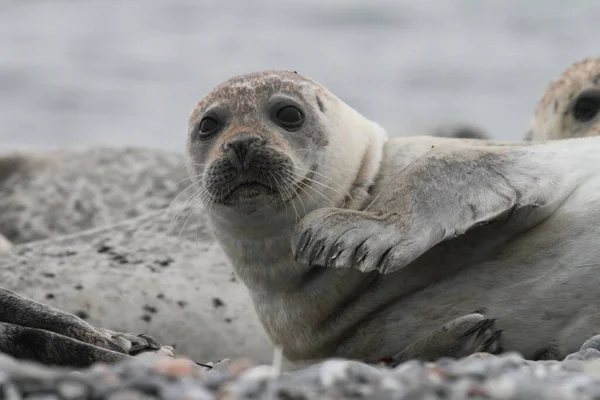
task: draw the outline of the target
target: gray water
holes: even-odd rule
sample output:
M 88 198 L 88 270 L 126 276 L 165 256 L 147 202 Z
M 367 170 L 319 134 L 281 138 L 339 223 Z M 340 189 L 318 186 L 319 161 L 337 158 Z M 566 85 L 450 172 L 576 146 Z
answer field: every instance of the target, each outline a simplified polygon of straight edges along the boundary
M 2 147 L 50 147 L 93 144 L 135 144 L 179 150 L 184 147 L 187 115 L 193 106 L 211 87 L 236 74 L 271 68 L 293 69 L 322 82 L 348 103 L 397 134 L 404 135 L 441 122 L 463 121 L 476 124 L 498 139 L 521 139 L 528 125 L 534 105 L 550 80 L 579 58 L 598 54 L 600 1 L 524 0 L 219 0 L 0 0 L 0 141 Z

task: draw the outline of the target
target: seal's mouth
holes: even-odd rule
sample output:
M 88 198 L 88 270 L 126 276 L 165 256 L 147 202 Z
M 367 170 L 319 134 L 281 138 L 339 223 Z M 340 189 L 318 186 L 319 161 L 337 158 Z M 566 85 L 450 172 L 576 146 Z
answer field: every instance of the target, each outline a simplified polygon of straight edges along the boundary
M 233 198 L 233 197 L 250 199 L 266 194 L 272 194 L 276 193 L 274 188 L 270 186 L 259 181 L 245 181 L 238 184 L 231 187 L 231 188 L 223 200 L 229 200 Z

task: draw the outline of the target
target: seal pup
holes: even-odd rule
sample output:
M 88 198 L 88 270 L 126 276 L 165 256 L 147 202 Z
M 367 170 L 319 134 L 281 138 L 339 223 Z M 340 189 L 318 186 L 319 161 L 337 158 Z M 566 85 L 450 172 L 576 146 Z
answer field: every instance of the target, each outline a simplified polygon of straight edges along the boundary
M 600 228 L 600 175 L 596 172 L 600 157 L 600 137 L 542 143 L 489 141 L 421 136 L 387 139 L 384 130 L 355 111 L 318 82 L 289 71 L 267 71 L 232 78 L 213 89 L 197 105 L 190 115 L 187 146 L 190 174 L 198 186 L 215 235 L 240 279 L 247 287 L 262 325 L 275 345 L 281 346 L 289 361 L 344 356 L 371 362 L 391 357 L 397 361 L 411 346 L 428 355 L 426 337 L 443 337 L 445 323 L 458 327 L 443 347 L 435 343 L 443 352 L 450 352 L 456 343 L 476 343 L 467 351 L 517 351 L 531 359 L 561 358 L 577 349 L 600 328 L 595 305 L 600 299 L 597 289 Z M 455 322 L 464 318 L 472 322 L 470 327 Z
M 600 57 L 582 59 L 573 64 L 558 77 L 549 83 L 545 92 L 536 105 L 535 112 L 525 139 L 538 141 L 543 140 L 550 140 L 600 135 Z

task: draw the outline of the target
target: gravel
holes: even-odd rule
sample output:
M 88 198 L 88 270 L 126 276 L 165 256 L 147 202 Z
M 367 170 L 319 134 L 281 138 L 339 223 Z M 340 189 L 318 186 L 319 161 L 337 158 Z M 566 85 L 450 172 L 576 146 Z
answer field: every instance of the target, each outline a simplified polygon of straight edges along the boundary
M 42 366 L 0 355 L 0 399 L 7 399 L 71 400 L 90 399 L 170 399 L 200 400 L 208 399 L 400 399 L 600 399 L 600 351 L 589 347 L 570 355 L 562 361 L 527 361 L 515 352 L 496 356 L 485 353 L 478 353 L 459 360 L 444 358 L 434 362 L 409 361 L 394 368 L 369 365 L 355 361 L 332 359 L 284 373 L 269 365 L 252 365 L 248 360 L 224 361 L 204 367 L 188 360 L 147 354 L 115 365 L 96 365 L 80 371 Z

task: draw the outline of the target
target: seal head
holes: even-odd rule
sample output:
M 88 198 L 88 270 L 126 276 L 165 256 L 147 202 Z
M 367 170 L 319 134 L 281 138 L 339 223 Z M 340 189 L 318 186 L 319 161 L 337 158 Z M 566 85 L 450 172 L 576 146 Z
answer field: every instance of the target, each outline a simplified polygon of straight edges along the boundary
M 190 156 L 189 169 L 200 188 L 202 201 L 217 214 L 239 214 L 264 218 L 277 212 L 295 210 L 291 216 L 294 220 L 321 205 L 340 205 L 355 198 L 352 193 L 364 188 L 365 181 L 357 181 L 364 169 L 367 159 L 372 171 L 377 169 L 386 135 L 382 128 L 361 116 L 324 87 L 309 78 L 290 71 L 268 71 L 235 77 L 216 87 L 201 100 L 191 114 L 189 121 L 188 152 Z
M 572 65 L 557 78 L 550 82 L 543 97 L 538 101 L 530 130 L 526 136 L 525 140 L 549 140 L 593 136 L 600 135 L 600 58 L 586 58 Z

